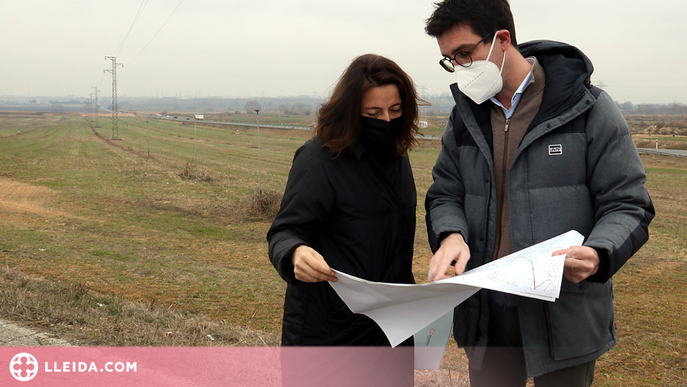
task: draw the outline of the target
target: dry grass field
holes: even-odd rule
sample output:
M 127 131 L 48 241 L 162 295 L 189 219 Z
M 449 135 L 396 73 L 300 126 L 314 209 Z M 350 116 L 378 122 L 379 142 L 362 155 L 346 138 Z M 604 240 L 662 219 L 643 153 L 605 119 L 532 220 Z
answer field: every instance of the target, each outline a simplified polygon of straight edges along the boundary
M 97 126 L 90 120 L 78 115 L 0 114 L 0 314 L 6 319 L 54 333 L 74 343 L 84 345 L 278 345 L 285 285 L 267 259 L 266 233 L 271 219 L 253 206 L 260 183 L 264 192 L 279 196 L 284 187 L 294 151 L 311 135 L 309 131 L 260 129 L 260 150 L 256 128 L 205 126 L 135 117 L 120 118 L 118 140 L 111 140 L 110 120 L 100 117 Z M 658 214 L 651 226 L 651 241 L 614 277 L 619 344 L 597 362 L 596 386 L 687 386 L 687 312 L 687 159 L 642 156 L 648 178 L 647 184 Z M 419 197 L 414 270 L 417 280 L 424 281 L 430 256 L 424 226 L 423 196 L 431 181 L 431 169 L 439 151 L 439 141 L 424 141 L 410 154 Z M 450 344 L 442 368 L 450 370 L 455 385 L 464 385 L 465 356 Z

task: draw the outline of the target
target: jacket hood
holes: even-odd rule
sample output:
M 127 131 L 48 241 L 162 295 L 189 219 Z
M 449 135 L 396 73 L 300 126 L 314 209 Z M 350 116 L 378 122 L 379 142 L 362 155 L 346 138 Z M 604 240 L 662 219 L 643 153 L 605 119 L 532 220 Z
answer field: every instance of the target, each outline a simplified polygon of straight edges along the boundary
M 568 44 L 554 41 L 542 40 L 537 40 L 523 43 L 517 46 L 523 57 L 535 56 L 540 62 L 544 61 L 539 57 L 546 58 L 554 58 L 571 62 L 581 62 L 574 66 L 576 71 L 581 71 L 586 76 L 582 79 L 586 87 L 590 84 L 590 77 L 593 71 L 593 65 L 587 56 L 577 48 Z
M 580 100 L 591 86 L 590 78 L 593 71 L 593 66 L 589 58 L 576 47 L 560 42 L 540 40 L 523 43 L 518 46 L 520 53 L 525 57 L 534 56 L 545 71 L 546 77 L 542 104 L 538 113 L 533 122 L 533 126 L 549 118 L 557 116 Z

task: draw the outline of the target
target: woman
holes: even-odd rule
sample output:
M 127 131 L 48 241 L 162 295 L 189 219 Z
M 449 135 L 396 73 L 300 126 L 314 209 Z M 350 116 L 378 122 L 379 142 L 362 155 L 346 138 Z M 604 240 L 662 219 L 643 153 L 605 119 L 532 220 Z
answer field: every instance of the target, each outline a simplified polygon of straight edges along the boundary
M 416 217 L 416 191 L 407 152 L 415 142 L 418 97 L 409 76 L 390 59 L 368 53 L 355 59 L 341 77 L 330 100 L 321 107 L 313 139 L 308 141 L 296 152 L 279 212 L 267 235 L 270 259 L 282 278 L 287 282 L 282 333 L 282 346 L 390 346 L 389 341 L 374 321 L 363 315 L 353 314 L 326 281 L 337 281 L 332 268 L 371 281 L 395 283 L 414 283 L 411 269 Z

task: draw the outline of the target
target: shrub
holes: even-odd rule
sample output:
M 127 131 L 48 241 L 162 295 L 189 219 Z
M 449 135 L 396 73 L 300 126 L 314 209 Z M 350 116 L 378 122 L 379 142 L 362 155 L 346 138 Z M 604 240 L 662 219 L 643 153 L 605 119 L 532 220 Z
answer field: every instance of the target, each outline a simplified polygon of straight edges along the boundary
M 264 189 L 257 189 L 253 191 L 252 190 L 249 202 L 248 215 L 252 217 L 272 219 L 276 216 L 279 210 L 282 195 L 275 191 Z
M 207 182 L 213 181 L 213 179 L 210 175 L 206 173 L 204 169 L 198 167 L 195 163 L 191 162 L 186 162 L 185 166 L 183 170 L 179 175 L 181 179 L 186 180 L 197 180 Z

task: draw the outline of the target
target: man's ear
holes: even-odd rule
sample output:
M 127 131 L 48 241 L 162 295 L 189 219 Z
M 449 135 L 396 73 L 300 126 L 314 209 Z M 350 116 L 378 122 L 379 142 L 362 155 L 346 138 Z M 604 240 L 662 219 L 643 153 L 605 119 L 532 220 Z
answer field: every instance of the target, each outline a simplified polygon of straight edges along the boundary
M 499 30 L 497 33 L 497 40 L 496 44 L 500 47 L 502 51 L 504 51 L 508 50 L 508 49 L 511 44 L 511 38 L 510 33 L 508 30 L 504 29 L 503 30 Z

